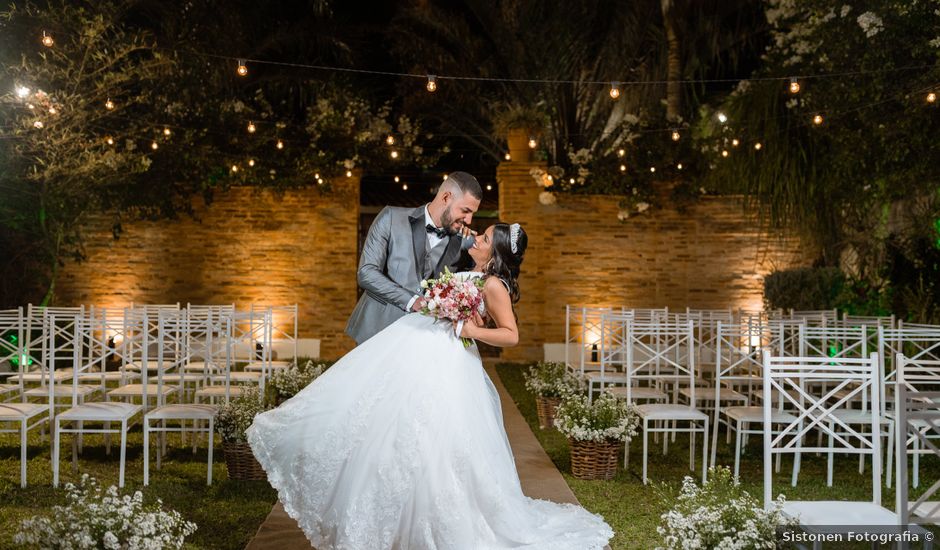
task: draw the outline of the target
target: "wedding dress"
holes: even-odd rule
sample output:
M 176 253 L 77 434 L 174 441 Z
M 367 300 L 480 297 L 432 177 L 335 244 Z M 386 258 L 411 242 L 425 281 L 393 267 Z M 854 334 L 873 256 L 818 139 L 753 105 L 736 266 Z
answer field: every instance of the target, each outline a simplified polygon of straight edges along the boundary
M 483 368 L 476 345 L 466 349 L 449 323 L 418 314 L 408 314 L 347 354 L 311 384 L 277 408 L 258 415 L 247 432 L 248 441 L 285 508 L 318 550 L 476 550 L 499 549 L 581 550 L 601 549 L 614 534 L 602 518 L 578 506 L 528 498 L 523 494 L 504 427 L 497 392 Z

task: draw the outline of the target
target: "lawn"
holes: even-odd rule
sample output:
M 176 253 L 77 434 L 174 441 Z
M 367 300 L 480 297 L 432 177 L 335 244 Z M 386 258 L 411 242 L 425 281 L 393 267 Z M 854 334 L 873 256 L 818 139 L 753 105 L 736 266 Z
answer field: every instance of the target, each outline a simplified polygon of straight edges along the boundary
M 654 548 L 662 542 L 656 530 L 662 514 L 669 509 L 684 476 L 692 475 L 699 479 L 701 462 L 697 462 L 696 473 L 690 472 L 688 466 L 688 440 L 681 433 L 664 457 L 660 446 L 650 445 L 649 475 L 652 484 L 645 486 L 641 482 L 642 444 L 640 439 L 635 440 L 631 450 L 629 471 L 620 470 L 615 478 L 609 481 L 587 481 L 574 478 L 570 473 L 569 447 L 566 438 L 556 430 L 539 430 L 534 396 L 524 388 L 523 372 L 527 365 L 497 364 L 497 372 L 513 399 L 542 445 L 582 504 L 588 509 L 603 516 L 617 533 L 610 545 L 612 550 Z M 794 488 L 789 484 L 790 462 L 785 459 L 781 471 L 774 479 L 774 495 L 782 493 L 791 500 L 870 500 L 872 487 L 869 463 L 864 475 L 858 473 L 858 458 L 836 455 L 833 487 L 826 487 L 826 462 L 824 456 L 804 455 L 798 483 Z M 744 453 L 741 466 L 741 483 L 750 494 L 760 500 L 763 494 L 762 439 L 754 436 Z M 940 463 L 932 458 L 921 460 L 921 490 L 940 478 Z M 717 458 L 718 464 L 733 466 L 733 448 L 720 437 Z M 882 505 L 894 509 L 895 490 L 882 487 Z

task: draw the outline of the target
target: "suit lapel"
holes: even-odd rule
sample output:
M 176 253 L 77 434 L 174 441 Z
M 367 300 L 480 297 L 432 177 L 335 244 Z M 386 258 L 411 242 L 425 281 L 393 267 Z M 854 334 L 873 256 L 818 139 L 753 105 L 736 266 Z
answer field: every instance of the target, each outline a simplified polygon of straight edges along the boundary
M 459 234 L 450 237 L 446 248 L 438 262 L 434 274 L 435 276 L 443 271 L 444 266 L 453 264 L 456 259 L 459 255 L 460 246 L 462 239 Z
M 415 259 L 415 263 L 416 273 L 419 280 L 424 279 L 423 269 L 424 259 L 427 243 L 427 231 L 425 227 L 425 218 L 424 214 L 425 206 L 421 206 L 412 212 L 409 218 L 412 231 L 412 240 Z

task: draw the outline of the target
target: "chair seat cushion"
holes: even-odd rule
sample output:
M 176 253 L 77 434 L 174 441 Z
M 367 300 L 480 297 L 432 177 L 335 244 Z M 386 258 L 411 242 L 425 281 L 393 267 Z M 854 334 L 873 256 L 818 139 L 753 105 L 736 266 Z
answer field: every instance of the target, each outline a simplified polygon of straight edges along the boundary
M 719 391 L 719 401 L 736 401 L 747 402 L 746 396 L 730 388 L 721 388 Z M 697 387 L 695 390 L 695 397 L 696 401 L 714 402 L 715 398 L 715 391 L 714 387 Z M 690 387 L 680 389 L 680 394 L 689 399 L 691 399 L 692 392 Z
M 154 420 L 177 419 L 183 420 L 190 419 L 210 419 L 216 414 L 218 407 L 214 405 L 202 404 L 171 404 L 158 407 L 149 411 L 145 416 L 147 420 Z
M 52 388 L 53 397 L 69 397 L 75 394 L 81 396 L 86 396 L 100 390 L 99 386 L 82 385 L 74 386 L 71 384 L 59 384 Z M 49 386 L 44 387 L 34 387 L 23 391 L 24 395 L 31 397 L 49 397 Z
M 842 525 L 857 526 L 896 525 L 898 521 L 896 513 L 872 502 L 842 501 L 787 501 L 781 510 L 786 516 L 798 518 L 800 525 L 811 526 L 815 525 L 822 526 Z
M 108 396 L 121 397 L 139 397 L 143 395 L 143 384 L 129 384 L 114 389 L 108 392 Z M 148 396 L 152 395 L 156 396 L 158 392 L 158 384 L 147 384 L 147 392 Z M 163 385 L 163 394 L 167 395 L 177 390 L 177 386 Z
M 75 421 L 79 420 L 100 421 L 118 421 L 130 419 L 142 409 L 141 405 L 119 402 L 96 402 L 92 403 L 87 403 L 73 407 L 58 415 L 57 418 L 63 421 Z
M 197 389 L 194 396 L 201 397 L 225 396 L 225 387 L 221 385 L 217 386 L 209 386 Z M 239 386 L 229 386 L 229 392 L 231 396 L 240 395 L 244 389 Z
M 28 419 L 49 410 L 49 404 L 23 403 L 0 403 L 0 420 L 7 421 L 11 421 Z
M 763 422 L 763 407 L 757 406 L 743 406 L 739 407 L 729 407 L 722 410 L 728 417 L 738 421 L 747 422 Z M 779 411 L 774 407 L 771 412 L 771 422 L 776 423 L 788 423 L 796 421 L 796 417 L 790 413 Z
M 695 408 L 685 405 L 663 404 L 645 404 L 636 406 L 640 416 L 645 419 L 658 420 L 708 420 L 707 415 Z
M 638 400 L 664 400 L 668 398 L 667 394 L 663 391 L 657 388 L 649 387 L 634 387 L 630 389 L 631 399 Z M 627 389 L 624 385 L 620 387 L 612 387 L 606 389 L 607 392 L 618 397 L 627 398 Z

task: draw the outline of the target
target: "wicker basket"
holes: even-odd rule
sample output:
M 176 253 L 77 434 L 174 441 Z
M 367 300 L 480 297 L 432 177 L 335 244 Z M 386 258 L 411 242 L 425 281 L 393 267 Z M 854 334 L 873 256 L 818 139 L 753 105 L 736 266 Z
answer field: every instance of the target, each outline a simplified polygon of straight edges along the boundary
M 230 479 L 244 480 L 267 480 L 266 473 L 256 459 L 248 443 L 246 442 L 237 443 L 223 442 L 223 452 L 228 471 L 228 475 Z
M 552 428 L 554 427 L 553 421 L 556 410 L 562 401 L 560 397 L 547 397 L 537 396 L 536 399 L 538 419 L 539 419 L 539 426 L 541 429 Z
M 621 441 L 609 439 L 605 441 L 586 441 L 569 439 L 570 446 L 572 475 L 579 479 L 611 479 L 615 476 L 620 457 L 623 451 L 624 445 Z

